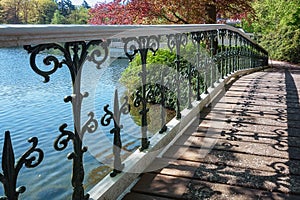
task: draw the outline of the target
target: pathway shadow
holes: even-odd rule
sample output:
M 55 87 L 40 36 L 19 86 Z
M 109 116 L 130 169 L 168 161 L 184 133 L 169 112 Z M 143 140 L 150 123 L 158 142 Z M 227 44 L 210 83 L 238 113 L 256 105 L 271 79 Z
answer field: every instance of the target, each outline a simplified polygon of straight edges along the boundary
M 299 117 L 294 113 L 300 113 L 299 96 L 296 84 L 291 72 L 300 73 L 300 69 L 288 68 L 284 70 L 285 80 L 285 87 L 281 85 L 278 86 L 280 92 L 286 92 L 286 105 L 287 107 L 286 114 L 280 110 L 277 120 L 287 123 L 287 130 L 282 130 L 280 133 L 286 132 L 287 133 L 268 136 L 268 138 L 278 143 L 272 147 L 281 151 L 287 151 L 289 155 L 287 161 L 279 161 L 285 159 L 275 159 L 266 165 L 264 169 L 256 169 L 250 165 L 257 166 L 253 163 L 249 163 L 249 168 L 245 167 L 238 167 L 230 164 L 233 156 L 235 161 L 239 162 L 234 151 L 232 152 L 226 152 L 229 160 L 223 160 L 215 163 L 203 162 L 195 171 L 193 178 L 187 186 L 187 191 L 183 196 L 184 199 L 224 199 L 225 194 L 205 182 L 220 184 L 226 184 L 229 188 L 229 193 L 246 197 L 260 199 L 297 199 L 300 192 L 299 172 L 291 168 L 299 167 L 300 161 L 291 159 L 295 153 L 291 150 L 290 146 L 295 146 L 295 139 L 300 140 L 300 129 L 295 127 L 295 122 L 300 122 Z M 245 122 L 242 117 L 245 116 L 251 116 L 248 111 L 250 101 L 255 101 L 254 95 L 258 85 L 258 78 L 254 83 L 243 103 L 241 112 L 239 114 L 242 120 L 230 124 L 234 127 L 228 132 L 221 131 L 220 136 L 227 136 L 227 140 L 237 141 L 242 140 L 241 135 L 237 135 L 240 127 L 245 127 Z M 284 96 L 278 94 L 278 102 L 283 103 Z M 259 140 L 258 133 L 253 136 L 254 140 Z M 228 145 L 224 150 L 225 151 L 233 145 Z M 211 107 L 205 114 L 209 113 L 212 109 Z M 256 162 L 260 162 L 258 159 Z

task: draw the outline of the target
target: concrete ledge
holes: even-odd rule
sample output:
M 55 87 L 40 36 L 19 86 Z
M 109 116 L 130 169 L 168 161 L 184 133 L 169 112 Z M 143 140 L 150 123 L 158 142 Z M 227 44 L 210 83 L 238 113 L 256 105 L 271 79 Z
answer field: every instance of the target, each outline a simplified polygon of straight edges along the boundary
M 167 132 L 162 134 L 156 133 L 150 140 L 150 147 L 142 152 L 138 150 L 134 152 L 123 162 L 125 165 L 124 171 L 125 171 L 113 178 L 108 175 L 89 191 L 90 196 L 90 200 L 103 199 L 108 200 L 117 199 L 126 189 L 153 161 L 167 146 L 172 144 L 176 138 L 182 134 L 185 129 L 190 123 L 196 119 L 199 113 L 203 108 L 209 104 L 219 95 L 223 92 L 225 92 L 225 87 L 233 82 L 240 77 L 244 75 L 265 69 L 267 67 L 259 67 L 259 68 L 236 71 L 235 73 L 231 74 L 223 79 L 220 79 L 220 83 L 213 85 L 216 87 L 208 89 L 209 93 L 201 95 L 202 99 L 201 101 L 195 101 L 192 103 L 193 107 L 192 109 L 184 109 L 181 113 L 183 117 L 179 120 L 174 118 L 167 124 L 168 128 Z

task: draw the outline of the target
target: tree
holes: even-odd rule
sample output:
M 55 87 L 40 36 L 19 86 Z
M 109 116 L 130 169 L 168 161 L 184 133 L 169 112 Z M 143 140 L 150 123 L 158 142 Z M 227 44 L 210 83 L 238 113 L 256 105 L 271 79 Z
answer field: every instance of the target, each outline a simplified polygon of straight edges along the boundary
M 3 23 L 7 23 L 16 24 L 21 23 L 20 8 L 21 8 L 20 4 L 21 5 L 22 0 L 2 0 L 0 3 L 3 9 L 2 11 L 4 14 L 5 22 Z
M 146 21 L 150 21 L 147 19 L 151 18 L 150 9 L 150 4 L 146 1 L 132 0 L 128 2 L 127 2 L 120 0 L 114 0 L 114 1 L 106 3 L 99 3 L 95 5 L 95 7 L 90 9 L 90 13 L 91 17 L 89 21 L 89 23 L 94 24 L 142 24 Z
M 61 14 L 59 10 L 56 10 L 54 14 L 53 19 L 52 18 L 51 24 L 66 24 L 68 23 L 66 18 Z
M 253 7 L 255 11 L 256 15 L 252 24 L 251 28 L 255 34 L 259 36 L 259 42 L 265 49 L 269 51 L 270 56 L 272 59 L 283 60 L 292 62 L 296 63 L 300 63 L 299 57 L 300 51 L 300 0 L 262 0 L 253 2 Z
M 67 17 L 68 23 L 73 24 L 87 24 L 87 22 L 89 18 L 89 16 L 88 9 L 82 6 L 79 7 L 75 9 L 75 10 L 71 12 L 71 14 Z
M 65 17 L 70 14 L 71 14 L 72 11 L 75 10 L 75 6 L 73 5 L 71 0 L 56 0 L 57 6 L 58 4 L 58 10 L 60 11 L 60 15 L 61 14 Z
M 95 8 L 90 10 L 91 18 L 90 23 L 95 24 L 133 24 L 166 23 L 188 24 L 197 23 L 216 23 L 216 16 L 217 14 L 228 17 L 236 17 L 252 11 L 250 4 L 251 0 L 201 0 L 203 1 L 195 0 L 171 0 L 167 1 L 163 0 L 146 0 L 142 1 L 136 0 L 130 0 L 126 2 L 119 0 L 114 0 L 113 2 L 96 4 Z
M 3 5 L 0 4 L 0 24 L 6 23 L 5 22 L 5 13 Z
M 14 1 L 8 0 L 4 0 L 0 2 L 0 7 L 1 23 L 26 24 L 28 23 L 33 24 L 45 24 L 50 23 L 54 13 L 57 8 L 57 4 L 52 0 L 12 0 Z
M 58 7 L 56 3 L 52 0 L 37 0 L 35 6 L 37 12 L 37 16 L 36 14 L 37 19 L 36 19 L 35 23 L 42 24 L 50 24 L 54 15 L 54 14 Z

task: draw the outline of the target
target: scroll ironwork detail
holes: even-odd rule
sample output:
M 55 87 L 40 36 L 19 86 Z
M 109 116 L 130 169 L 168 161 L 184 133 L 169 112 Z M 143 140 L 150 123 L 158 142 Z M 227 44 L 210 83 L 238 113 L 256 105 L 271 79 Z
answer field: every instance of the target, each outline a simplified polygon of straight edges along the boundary
M 2 154 L 2 167 L 3 173 L 0 173 L 0 180 L 4 187 L 5 196 L 0 198 L 1 199 L 13 200 L 17 200 L 20 194 L 25 192 L 26 188 L 25 186 L 21 186 L 17 188 L 17 181 L 18 175 L 22 167 L 24 166 L 27 168 L 33 168 L 39 165 L 42 161 L 44 157 L 43 151 L 39 148 L 37 148 L 38 142 L 38 137 L 33 137 L 28 140 L 29 143 L 32 143 L 32 146 L 21 156 L 19 160 L 15 163 L 15 157 L 11 140 L 10 133 L 9 131 L 6 131 L 5 134 L 3 149 Z M 33 155 L 33 154 L 37 154 L 37 157 Z
M 83 157 L 83 153 L 87 151 L 87 147 L 83 147 L 82 141 L 83 137 L 86 132 L 91 133 L 95 132 L 98 126 L 97 122 L 94 118 L 94 113 L 91 112 L 88 114 L 89 118 L 81 128 L 81 107 L 83 99 L 84 98 L 88 97 L 88 92 L 81 93 L 81 84 L 80 84 L 83 65 L 86 60 L 90 61 L 96 64 L 96 68 L 100 69 L 100 65 L 108 58 L 108 45 L 110 44 L 110 40 L 105 41 L 101 40 L 93 40 L 95 41 L 83 42 L 85 41 L 69 42 L 65 43 L 64 46 L 55 43 L 47 44 L 42 44 L 34 46 L 24 46 L 30 55 L 30 64 L 33 70 L 44 78 L 44 82 L 48 82 L 50 79 L 50 75 L 56 72 L 58 68 L 65 66 L 68 67 L 71 77 L 73 90 L 73 94 L 64 99 L 65 102 L 71 102 L 72 106 L 74 122 L 74 131 L 66 130 L 68 124 L 63 124 L 59 129 L 61 133 L 54 142 L 54 148 L 58 151 L 63 151 L 71 140 L 73 144 L 73 152 L 69 153 L 67 157 L 73 161 L 72 183 L 73 189 L 72 199 L 77 200 L 88 199 L 89 195 L 84 193 L 83 183 L 84 177 Z M 53 65 L 51 70 L 44 70 L 37 65 L 37 56 L 43 52 L 50 49 L 53 50 L 58 50 L 63 56 L 59 56 L 49 55 L 45 57 L 43 61 L 44 65 L 49 66 Z M 102 51 L 97 48 L 92 47 L 97 46 L 102 48 Z
M 147 71 L 146 67 L 147 63 L 147 55 L 149 50 L 155 54 L 159 47 L 159 41 L 160 37 L 152 35 L 153 36 L 145 36 L 135 37 L 123 38 L 124 46 L 124 50 L 127 57 L 132 61 L 132 60 L 138 52 L 141 57 L 142 68 L 139 74 L 141 78 L 141 91 L 137 92 L 134 101 L 134 106 L 138 107 L 140 106 L 142 107 L 140 111 L 141 119 L 141 130 L 142 134 L 141 141 L 141 146 L 140 150 L 142 151 L 148 148 L 150 143 L 147 137 L 147 128 L 148 124 L 147 119 L 147 114 L 149 110 L 147 107 L 147 87 L 146 89 L 147 83 Z
M 120 153 L 122 148 L 121 133 L 120 135 L 121 130 L 123 127 L 120 123 L 121 114 L 128 114 L 130 111 L 130 105 L 128 102 L 128 97 L 126 96 L 124 97 L 125 101 L 122 105 L 120 109 L 119 107 L 119 103 L 118 92 L 119 91 L 115 90 L 114 101 L 114 110 L 113 112 L 109 110 L 109 105 L 107 104 L 104 108 L 105 113 L 103 117 L 101 119 L 101 124 L 104 126 L 108 126 L 113 120 L 114 126 L 110 131 L 111 134 L 114 134 L 113 145 L 114 164 L 114 168 L 112 173 L 109 175 L 112 177 L 116 176 L 119 172 L 120 174 L 124 167 L 122 163 Z

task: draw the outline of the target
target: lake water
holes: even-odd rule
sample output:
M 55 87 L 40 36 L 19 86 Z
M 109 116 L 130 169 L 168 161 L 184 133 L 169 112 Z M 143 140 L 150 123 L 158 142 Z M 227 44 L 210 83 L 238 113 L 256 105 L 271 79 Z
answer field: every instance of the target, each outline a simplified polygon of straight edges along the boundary
M 67 154 L 73 151 L 71 142 L 64 151 L 59 152 L 53 149 L 53 144 L 54 140 L 60 133 L 58 129 L 61 124 L 65 123 L 69 124 L 67 130 L 73 130 L 72 121 L 73 121 L 71 103 L 64 103 L 63 98 L 72 92 L 70 76 L 67 67 L 59 68 L 50 78 L 50 82 L 43 84 L 43 78 L 35 73 L 31 68 L 29 64 L 29 56 L 26 51 L 20 48 L 2 48 L 0 54 L 0 149 L 3 145 L 4 133 L 8 129 L 11 133 L 12 141 L 15 153 L 15 158 L 18 159 L 30 146 L 26 139 L 34 136 L 38 137 L 39 141 L 38 147 L 44 151 L 44 159 L 40 165 L 35 168 L 30 169 L 23 167 L 19 175 L 17 186 L 26 185 L 26 192 L 20 195 L 20 199 L 71 199 L 72 188 L 71 183 L 72 162 L 66 158 Z M 118 81 L 122 72 L 128 65 L 127 59 L 117 59 L 115 60 L 109 60 L 104 68 L 98 69 L 91 63 L 86 63 L 84 67 L 88 69 L 83 76 L 83 88 L 90 89 L 88 98 L 84 99 L 83 106 L 83 119 L 89 110 L 94 112 L 98 121 L 103 114 L 103 106 L 109 104 L 112 108 L 114 90 L 118 87 L 120 100 L 126 89 Z M 89 150 L 84 156 L 85 179 L 84 184 L 87 192 L 90 189 L 104 176 L 109 173 L 111 169 L 105 165 L 111 163 L 112 155 L 112 136 L 109 132 L 111 126 L 107 127 L 100 126 L 99 122 L 99 129 L 94 133 L 84 135 L 84 144 L 88 146 Z M 124 126 L 122 133 L 122 139 L 124 150 L 122 153 L 124 157 L 139 146 L 139 132 L 140 128 L 133 121 L 130 116 L 122 116 L 121 122 Z M 0 193 L 3 194 L 2 188 Z

